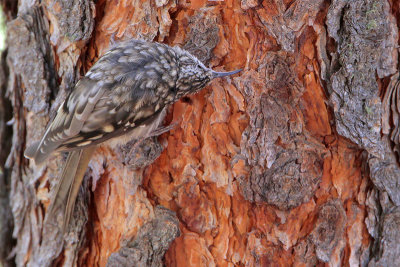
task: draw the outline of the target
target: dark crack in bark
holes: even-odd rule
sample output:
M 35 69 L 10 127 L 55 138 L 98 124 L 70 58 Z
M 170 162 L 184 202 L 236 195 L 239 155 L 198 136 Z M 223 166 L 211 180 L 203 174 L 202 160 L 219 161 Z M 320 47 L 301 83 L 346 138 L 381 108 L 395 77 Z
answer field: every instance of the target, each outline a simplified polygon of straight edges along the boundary
M 12 265 L 8 258 L 11 252 L 13 244 L 12 236 L 13 226 L 13 221 L 12 214 L 10 206 L 10 201 L 9 194 L 7 188 L 8 188 L 7 177 L 4 172 L 3 166 L 0 166 L 0 264 L 7 267 Z
M 11 140 L 12 136 L 11 127 L 6 124 L 12 118 L 12 108 L 10 103 L 6 96 L 8 69 L 5 59 L 6 52 L 3 52 L 1 56 L 0 67 L 0 145 L 1 149 L 0 158 L 0 263 L 6 266 L 12 266 L 11 261 L 7 259 L 12 249 L 13 243 L 12 237 L 13 225 L 13 221 L 10 203 L 9 190 L 10 192 L 10 176 L 9 170 L 5 168 L 5 162 L 11 148 Z

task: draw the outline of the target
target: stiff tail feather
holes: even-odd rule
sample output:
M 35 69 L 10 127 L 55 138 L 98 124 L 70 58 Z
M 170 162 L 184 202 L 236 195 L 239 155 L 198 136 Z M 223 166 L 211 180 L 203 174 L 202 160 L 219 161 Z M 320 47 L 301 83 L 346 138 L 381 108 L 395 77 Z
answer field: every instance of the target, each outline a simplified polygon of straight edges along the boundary
M 40 143 L 40 141 L 37 141 L 35 142 L 28 147 L 24 152 L 25 157 L 33 159 L 38 149 L 38 147 Z
M 34 160 L 35 164 L 37 165 L 41 165 L 57 148 L 60 144 L 61 140 L 55 141 L 51 141 L 47 137 L 51 128 L 49 126 L 41 140 L 35 142 L 28 147 L 24 152 L 25 157 Z
M 95 145 L 94 147 L 89 147 L 82 150 L 73 151 L 69 153 L 60 181 L 55 189 L 56 190 L 51 200 L 50 206 L 46 215 L 45 223 L 49 221 L 49 220 L 54 221 L 55 217 L 61 208 L 63 215 L 61 226 L 62 233 L 64 234 L 69 223 L 74 207 L 78 192 L 91 157 L 95 149 Z

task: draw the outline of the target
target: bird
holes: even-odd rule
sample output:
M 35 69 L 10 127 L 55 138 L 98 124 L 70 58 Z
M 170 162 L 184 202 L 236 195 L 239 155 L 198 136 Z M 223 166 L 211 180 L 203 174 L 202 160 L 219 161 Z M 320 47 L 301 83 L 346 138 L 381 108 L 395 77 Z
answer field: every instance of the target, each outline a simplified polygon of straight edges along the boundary
M 76 84 L 58 109 L 54 118 L 48 125 L 41 139 L 31 144 L 24 152 L 25 157 L 33 160 L 36 165 L 42 165 L 52 154 L 62 152 L 70 152 L 46 214 L 45 222 L 55 216 L 57 210 L 62 209 L 63 218 L 61 224 L 63 234 L 70 219 L 75 203 L 76 198 L 91 156 L 98 144 L 111 140 L 120 139 L 115 137 L 125 136 L 124 140 L 142 140 L 151 136 L 157 136 L 170 130 L 173 126 L 163 126 L 163 121 L 166 115 L 168 107 L 183 97 L 197 93 L 214 79 L 236 74 L 243 69 L 226 72 L 218 72 L 207 67 L 198 59 L 187 51 L 177 46 L 170 46 L 165 44 L 133 39 L 115 44 L 102 56 L 98 60 Z

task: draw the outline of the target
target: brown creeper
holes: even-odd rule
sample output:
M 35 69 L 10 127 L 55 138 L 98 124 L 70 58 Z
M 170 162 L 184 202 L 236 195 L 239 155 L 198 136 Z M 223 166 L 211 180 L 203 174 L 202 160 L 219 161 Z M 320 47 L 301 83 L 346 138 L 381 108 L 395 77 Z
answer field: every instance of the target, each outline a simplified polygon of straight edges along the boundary
M 60 107 L 55 118 L 49 125 L 42 139 L 25 150 L 26 156 L 35 160 L 35 164 L 40 164 L 54 151 L 68 151 L 87 147 L 127 133 L 133 134 L 133 138 L 142 138 L 147 136 L 159 126 L 162 121 L 168 106 L 182 97 L 199 91 L 214 78 L 235 74 L 241 70 L 222 73 L 214 71 L 206 67 L 195 57 L 186 51 L 178 47 L 171 47 L 164 44 L 147 42 L 138 40 L 131 40 L 114 47 L 98 60 L 81 80 L 76 85 L 74 89 Z
M 77 168 L 82 154 L 82 149 L 125 134 L 130 134 L 132 138 L 139 140 L 154 135 L 158 135 L 169 128 L 159 129 L 165 116 L 167 107 L 184 96 L 197 92 L 215 78 L 234 74 L 240 71 L 224 72 L 216 72 L 206 67 L 195 57 L 186 51 L 178 47 L 171 47 L 164 44 L 147 42 L 139 40 L 131 40 L 119 44 L 111 49 L 95 63 L 85 76 L 78 83 L 60 107 L 55 118 L 48 126 L 42 139 L 28 147 L 25 152 L 26 157 L 33 159 L 36 164 L 40 164 L 52 153 L 56 151 L 73 151 L 78 158 L 73 161 L 71 154 L 66 164 Z M 65 168 L 57 191 L 63 191 L 63 196 L 56 198 L 60 205 L 68 199 L 67 210 L 72 209 L 76 196 L 71 196 L 72 184 L 76 182 L 79 189 L 86 166 L 81 163 L 83 170 L 82 177 L 75 181 L 76 170 L 71 171 Z M 68 215 L 66 220 L 68 224 Z

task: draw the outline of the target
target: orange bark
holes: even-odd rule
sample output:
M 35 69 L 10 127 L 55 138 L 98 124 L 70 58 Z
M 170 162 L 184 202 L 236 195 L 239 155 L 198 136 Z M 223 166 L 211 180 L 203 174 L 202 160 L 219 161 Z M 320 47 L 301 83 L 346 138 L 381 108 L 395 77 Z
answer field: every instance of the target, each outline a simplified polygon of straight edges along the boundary
M 387 59 L 363 58 L 369 65 L 380 60 L 385 62 L 371 70 L 374 84 L 366 88 L 351 81 L 371 78 L 355 71 L 359 58 L 352 58 L 357 50 L 351 43 L 351 19 L 346 18 L 338 30 L 344 11 L 339 6 L 356 2 L 312 0 L 223 0 L 219 1 L 195 0 L 100 0 L 95 3 L 90 0 L 74 1 L 45 0 L 32 14 L 28 12 L 30 3 L 25 3 L 19 8 L 30 14 L 26 18 L 19 14 L 9 26 L 16 41 L 22 35 L 33 52 L 21 53 L 9 45 L 10 65 L 21 73 L 28 68 L 22 63 L 26 58 L 38 66 L 44 76 L 32 80 L 11 67 L 11 97 L 14 110 L 23 110 L 15 116 L 13 128 L 19 143 L 11 148 L 12 160 L 18 168 L 12 169 L 12 197 L 20 197 L 23 204 L 13 207 L 17 243 L 16 262 L 20 265 L 37 263 L 35 257 L 42 254 L 44 261 L 66 266 L 75 262 L 80 266 L 105 266 L 112 255 L 138 236 L 157 218 L 170 227 L 179 225 L 181 235 L 173 241 L 162 259 L 166 266 L 292 266 L 357 265 L 366 264 L 380 253 L 371 249 L 383 236 L 377 237 L 380 220 L 396 221 L 398 215 L 380 211 L 392 204 L 396 190 L 370 174 L 369 164 L 391 165 L 376 158 L 382 151 L 379 96 L 370 92 L 379 85 L 383 96 L 393 67 L 397 61 L 397 48 L 384 45 L 379 26 L 394 29 L 393 17 L 388 16 L 386 23 L 378 23 L 373 19 L 358 29 L 365 49 L 393 53 Z M 163 149 L 160 156 L 156 153 L 148 160 L 151 164 L 143 168 L 135 168 L 135 162 L 145 157 L 136 151 L 122 151 L 121 147 L 102 145 L 97 149 L 90 163 L 84 187 L 92 199 L 86 202 L 80 199 L 88 213 L 77 217 L 83 225 L 67 236 L 62 252 L 56 234 L 45 236 L 42 223 L 48 207 L 50 192 L 57 180 L 63 160 L 60 156 L 54 158 L 42 169 L 22 158 L 23 147 L 32 140 L 38 140 L 49 118 L 78 78 L 77 70 L 84 74 L 113 43 L 131 38 L 138 38 L 180 46 L 194 54 L 215 70 L 244 69 L 238 75 L 214 81 L 199 93 L 180 100 L 170 108 L 165 124 L 176 123 L 177 127 L 157 138 Z M 341 104 L 357 100 L 360 95 L 366 101 L 358 106 L 365 111 L 355 127 L 367 129 L 367 133 L 352 132 L 348 124 L 352 109 L 341 109 Z M 46 19 L 37 31 L 50 40 L 51 53 L 41 54 L 42 45 L 37 36 L 31 33 L 37 13 Z M 58 90 L 50 93 L 51 85 L 45 85 L 47 59 L 52 57 Z M 389 3 L 366 1 L 370 10 L 359 9 L 369 16 L 386 13 Z M 177 220 L 158 218 L 159 205 L 175 212 Z M 393 0 L 391 12 L 398 15 L 398 2 Z M 77 13 L 64 15 L 65 4 Z M 160 146 L 157 142 L 149 141 L 144 147 Z M 83 23 L 71 23 L 75 14 Z M 343 43 L 339 42 L 341 34 L 350 39 Z M 374 171 L 378 176 L 385 172 L 377 167 Z M 388 35 L 397 39 L 397 29 Z M 369 36 L 376 37 L 378 45 L 370 41 Z M 334 74 L 336 79 L 336 88 L 332 88 Z M 351 88 L 347 91 L 337 92 L 346 86 Z M 25 45 L 15 44 L 20 50 Z
M 319 62 L 315 44 L 318 34 L 314 29 L 304 24 L 305 30 L 300 30 L 294 55 L 296 75 L 304 87 L 304 92 L 301 96 L 301 120 L 307 129 L 327 150 L 323 165 L 323 175 L 318 189 L 308 202 L 290 210 L 283 211 L 264 203 L 252 203 L 244 199 L 240 192 L 237 177 L 248 176 L 248 167 L 243 159 L 232 161 L 240 152 L 241 135 L 248 123 L 246 104 L 240 89 L 230 79 L 217 81 L 187 101 L 180 101 L 174 105 L 170 113 L 170 122 L 179 122 L 177 127 L 159 139 L 166 146 L 160 157 L 144 171 L 144 180 L 133 195 L 128 196 L 122 181 L 130 178 L 125 168 L 113 160 L 112 152 L 105 148 L 97 152 L 96 159 L 106 156 L 116 166 L 101 177 L 94 192 L 98 220 L 94 227 L 100 231 L 96 240 L 90 244 L 93 252 L 87 255 L 86 263 L 89 267 L 97 263 L 103 266 L 110 254 L 118 249 L 120 240 L 129 235 L 134 235 L 143 223 L 150 218 L 155 204 L 160 204 L 176 212 L 180 222 L 181 236 L 174 241 L 165 257 L 166 266 L 204 266 L 261 265 L 288 266 L 292 264 L 300 266 L 309 264 L 303 256 L 300 247 L 314 231 L 321 206 L 333 199 L 340 200 L 346 213 L 347 220 L 341 223 L 345 233 L 334 238 L 338 240 L 330 260 L 332 264 L 351 261 L 357 252 L 370 246 L 370 238 L 364 224 L 366 214 L 365 205 L 368 178 L 362 175 L 359 151 L 336 134 L 330 123 L 330 112 L 326 104 L 326 96 L 321 85 Z M 245 67 L 242 76 L 257 70 L 266 52 L 279 49 L 277 44 L 261 25 L 260 20 L 271 21 L 279 15 L 278 7 L 271 1 L 264 1 L 261 5 L 246 0 L 242 7 L 257 7 L 245 11 L 237 1 L 208 2 L 204 1 L 181 2 L 175 5 L 171 0 L 161 7 L 149 2 L 101 1 L 96 6 L 103 8 L 104 15 L 98 20 L 94 40 L 89 55 L 97 57 L 107 49 L 111 35 L 115 34 L 115 39 L 144 36 L 160 31 L 155 38 L 159 41 L 166 41 L 171 45 L 184 45 L 189 19 L 206 7 L 208 16 L 217 16 L 220 20 L 218 37 L 219 41 L 213 52 L 211 66 L 228 70 Z M 322 18 L 313 22 L 322 27 L 326 6 L 317 12 Z M 135 216 L 127 218 L 124 210 L 128 207 L 133 208 Z M 310 15 L 305 13 L 296 23 L 306 23 Z M 257 90 L 265 90 L 260 79 Z M 151 17 L 145 24 L 145 16 Z

